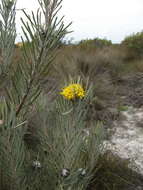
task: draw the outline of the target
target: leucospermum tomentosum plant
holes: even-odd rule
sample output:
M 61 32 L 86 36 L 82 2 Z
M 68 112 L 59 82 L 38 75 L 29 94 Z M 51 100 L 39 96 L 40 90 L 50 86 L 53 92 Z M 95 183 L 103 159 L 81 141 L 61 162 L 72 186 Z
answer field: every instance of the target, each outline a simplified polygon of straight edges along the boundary
M 103 145 L 104 131 L 101 123 L 94 121 L 87 121 L 88 103 L 92 95 L 92 88 L 85 90 L 85 94 L 84 98 L 76 98 L 75 104 L 71 99 L 68 99 L 63 96 L 59 95 L 53 103 L 50 110 L 46 100 L 48 96 L 42 96 L 38 99 L 36 109 L 36 119 L 33 125 L 37 128 L 40 124 L 39 134 L 41 146 L 40 154 L 40 158 L 43 162 L 43 166 L 46 166 L 47 177 L 44 178 L 47 180 L 51 189 L 58 190 L 86 190 L 97 170 L 98 169 L 97 162 L 100 154 L 103 150 Z M 44 168 L 41 172 L 45 172 Z

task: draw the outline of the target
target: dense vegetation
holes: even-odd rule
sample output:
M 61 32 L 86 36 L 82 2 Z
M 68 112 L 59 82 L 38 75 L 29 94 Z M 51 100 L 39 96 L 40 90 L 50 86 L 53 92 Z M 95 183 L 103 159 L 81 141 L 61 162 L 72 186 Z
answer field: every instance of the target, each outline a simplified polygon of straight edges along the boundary
M 140 32 L 136 33 L 126 37 L 122 42 L 123 46 L 124 45 L 130 49 L 130 51 L 134 52 L 135 55 L 139 57 L 142 56 L 143 52 L 143 32 Z
M 3 190 L 92 190 L 128 190 L 132 189 L 135 190 L 137 186 L 142 186 L 143 177 L 128 168 L 129 161 L 123 160 L 119 158 L 110 152 L 106 152 L 104 144 L 104 140 L 108 138 L 107 128 L 113 127 L 113 121 L 120 119 L 120 112 L 131 104 L 137 107 L 142 106 L 142 98 L 141 94 L 142 90 L 143 74 L 143 60 L 141 56 L 130 51 L 130 40 L 124 39 L 129 43 L 115 44 L 108 40 L 98 38 L 91 40 L 83 40 L 76 45 L 61 43 L 68 30 L 68 26 L 63 25 L 63 20 L 56 18 L 57 12 L 60 8 L 62 1 L 54 0 L 38 0 L 40 8 L 37 12 L 37 15 L 29 15 L 23 10 L 26 21 L 22 18 L 22 28 L 26 41 L 22 39 L 22 43 L 15 44 L 16 32 L 15 26 L 16 0 L 2 0 L 0 8 L 1 19 L 0 42 L 1 56 L 0 63 L 0 87 L 1 91 L 0 96 L 0 189 Z M 41 25 L 41 13 L 45 19 L 45 23 Z M 133 36 L 132 39 L 137 38 Z

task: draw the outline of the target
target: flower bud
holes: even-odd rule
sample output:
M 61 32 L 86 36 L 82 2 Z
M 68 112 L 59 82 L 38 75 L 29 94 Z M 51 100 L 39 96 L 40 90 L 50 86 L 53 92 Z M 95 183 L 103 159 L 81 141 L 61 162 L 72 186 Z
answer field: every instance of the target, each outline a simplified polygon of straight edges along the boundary
M 38 161 L 33 161 L 32 166 L 37 169 L 40 169 L 41 167 L 41 163 Z
M 65 167 L 62 171 L 62 176 L 64 177 L 68 177 L 70 174 L 70 170 L 66 168 Z
M 79 168 L 78 171 L 79 172 L 81 176 L 85 176 L 86 174 L 86 169 L 82 168 Z

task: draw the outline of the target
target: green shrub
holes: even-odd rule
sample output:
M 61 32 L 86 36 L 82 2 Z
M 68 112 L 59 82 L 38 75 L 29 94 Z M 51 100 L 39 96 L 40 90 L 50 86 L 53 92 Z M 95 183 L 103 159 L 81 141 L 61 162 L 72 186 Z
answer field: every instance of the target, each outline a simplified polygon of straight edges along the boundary
M 95 46 L 100 48 L 112 45 L 112 41 L 110 40 L 104 39 L 96 38 L 94 39 L 95 43 Z
M 94 39 L 89 39 L 80 41 L 78 45 L 81 49 L 89 49 L 90 50 L 95 48 L 98 49 L 96 48 L 101 48 L 112 45 L 112 42 L 110 40 L 104 39 L 96 38 Z
M 15 44 L 15 36 L 16 30 L 15 26 L 16 0 L 2 0 L 0 3 L 0 17 L 2 24 L 2 30 L 0 30 L 0 43 L 1 53 L 0 76 L 1 80 L 0 87 L 4 93 L 0 97 L 0 190 L 65 190 L 85 190 L 94 175 L 94 168 L 103 149 L 103 139 L 104 135 L 102 126 L 102 123 L 95 121 L 87 125 L 87 114 L 89 107 L 88 101 L 92 98 L 92 88 L 87 89 L 87 85 L 84 86 L 85 94 L 81 95 L 81 91 L 79 85 L 81 83 L 80 78 L 73 82 L 79 84 L 75 86 L 76 92 L 76 97 L 71 88 L 67 93 L 72 93 L 73 97 L 72 100 L 65 99 L 60 93 L 61 89 L 55 92 L 56 97 L 52 102 L 48 102 L 48 96 L 44 94 L 42 85 L 47 79 L 51 65 L 56 55 L 57 47 L 67 32 L 67 28 L 63 23 L 62 19 L 58 20 L 57 13 L 61 6 L 61 0 L 38 0 L 40 7 L 37 11 L 36 16 L 33 12 L 30 16 L 23 10 L 26 19 L 21 18 L 22 24 L 22 29 L 26 40 L 22 40 L 22 52 L 22 59 L 13 65 L 14 48 L 16 51 Z M 44 39 L 41 35 L 41 24 L 45 15 Z M 31 118 L 35 113 L 36 117 Z
M 135 56 L 140 56 L 138 57 L 142 56 L 143 52 L 143 32 L 139 32 L 137 33 L 136 33 L 126 37 L 122 42 L 123 45 L 127 46 L 128 49 L 132 51 L 133 51 L 135 58 L 137 57 Z

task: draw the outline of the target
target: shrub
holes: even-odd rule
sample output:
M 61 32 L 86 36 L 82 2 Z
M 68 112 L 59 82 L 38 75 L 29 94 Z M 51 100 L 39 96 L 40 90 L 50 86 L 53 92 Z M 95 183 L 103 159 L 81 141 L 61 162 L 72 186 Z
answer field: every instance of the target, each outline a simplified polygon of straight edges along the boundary
M 88 103 L 92 96 L 92 92 L 91 88 L 81 87 L 81 83 L 80 79 L 74 82 L 74 92 L 76 88 L 76 94 L 72 92 L 73 86 L 68 89 L 73 95 L 73 98 L 65 99 L 59 92 L 54 100 L 49 104 L 47 96 L 43 92 L 42 85 L 47 79 L 50 67 L 53 62 L 59 42 L 63 37 L 67 31 L 67 27 L 63 23 L 62 19 L 58 20 L 57 13 L 61 6 L 61 0 L 38 0 L 41 9 L 38 9 L 35 17 L 34 12 L 30 16 L 23 10 L 26 20 L 21 18 L 22 24 L 22 28 L 26 41 L 22 40 L 22 49 L 21 53 L 23 57 L 20 61 L 14 64 L 12 59 L 14 54 L 15 40 L 15 22 L 16 0 L 2 0 L 0 4 L 0 9 L 2 28 L 0 31 L 0 44 L 1 52 L 0 77 L 2 81 L 0 87 L 4 93 L 0 98 L 0 190 L 47 190 L 66 190 L 73 189 L 85 190 L 90 182 L 95 172 L 94 168 L 103 149 L 103 140 L 104 136 L 102 123 L 95 121 L 87 125 L 87 114 L 89 106 Z M 45 18 L 45 29 L 44 38 L 41 37 L 41 26 L 43 15 Z M 34 120 L 31 119 L 33 114 L 37 114 Z M 32 126 L 29 119 L 36 123 Z
M 84 49 L 91 50 L 95 48 L 96 49 L 106 47 L 112 45 L 112 42 L 110 40 L 104 39 L 97 38 L 93 39 L 89 39 L 80 41 L 78 45 L 81 49 Z
M 129 50 L 133 51 L 135 58 L 142 56 L 143 52 L 143 32 L 139 32 L 137 33 L 136 33 L 126 37 L 122 42 L 122 46 L 123 45 L 127 46 Z
M 61 96 L 55 100 L 50 108 L 47 104 L 47 96 L 42 96 L 38 99 L 35 111 L 35 116 L 32 121 L 33 121 L 33 126 L 36 130 L 33 134 L 31 130 L 31 137 L 36 136 L 39 140 L 40 144 L 37 143 L 39 155 L 38 160 L 43 166 L 40 171 L 39 175 L 35 176 L 34 182 L 38 181 L 37 188 L 42 189 L 47 189 L 47 185 L 51 190 L 60 189 L 76 189 L 85 190 L 89 184 L 94 174 L 96 173 L 94 169 L 97 163 L 100 154 L 103 150 L 103 146 L 102 144 L 104 136 L 104 131 L 99 122 L 94 122 L 87 128 L 86 116 L 88 111 L 87 104 L 88 98 L 90 98 L 88 91 L 88 95 L 83 99 L 74 101 L 65 99 Z M 29 185 L 31 188 L 31 180 L 29 180 Z M 29 174 L 31 179 L 32 179 L 33 175 Z
M 103 48 L 101 47 L 111 46 L 112 45 L 112 41 L 110 40 L 104 39 L 96 38 L 94 39 L 96 47 Z

